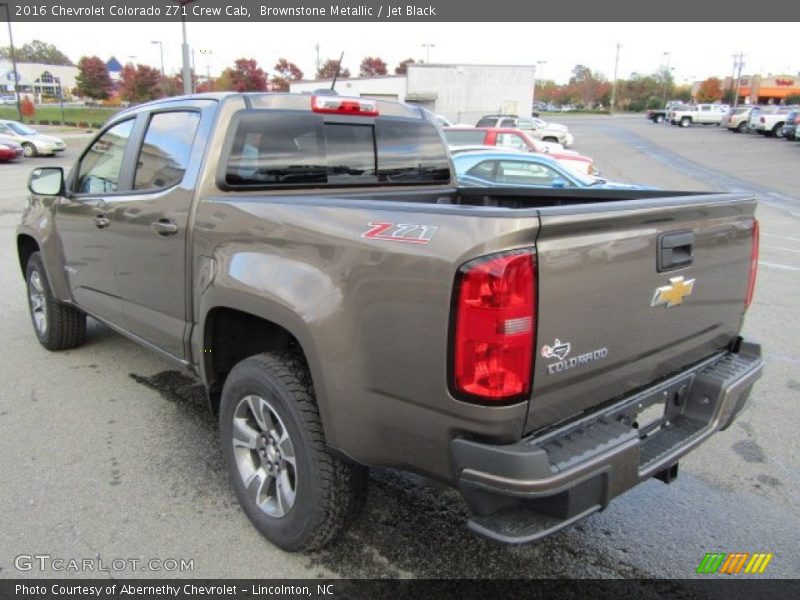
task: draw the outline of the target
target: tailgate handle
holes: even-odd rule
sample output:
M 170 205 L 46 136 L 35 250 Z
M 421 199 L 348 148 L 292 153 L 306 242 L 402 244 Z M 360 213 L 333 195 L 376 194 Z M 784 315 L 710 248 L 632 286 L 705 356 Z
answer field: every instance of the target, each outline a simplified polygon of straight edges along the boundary
M 690 266 L 693 261 L 693 253 L 694 235 L 692 231 L 683 231 L 664 234 L 659 236 L 658 252 L 658 271 L 660 272 Z

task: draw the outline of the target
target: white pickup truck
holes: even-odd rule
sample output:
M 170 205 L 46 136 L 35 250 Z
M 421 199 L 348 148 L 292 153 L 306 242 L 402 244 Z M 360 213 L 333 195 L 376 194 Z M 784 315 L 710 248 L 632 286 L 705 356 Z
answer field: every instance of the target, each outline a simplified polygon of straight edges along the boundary
M 699 104 L 695 105 L 688 105 L 676 108 L 670 111 L 669 116 L 669 120 L 671 124 L 683 127 L 687 127 L 693 124 L 713 125 L 720 125 L 723 118 L 729 109 L 729 105 L 717 104 Z
M 783 129 L 788 113 L 794 110 L 798 110 L 796 106 L 783 106 L 775 108 L 766 108 L 752 114 L 750 123 L 751 130 L 768 137 L 783 137 Z

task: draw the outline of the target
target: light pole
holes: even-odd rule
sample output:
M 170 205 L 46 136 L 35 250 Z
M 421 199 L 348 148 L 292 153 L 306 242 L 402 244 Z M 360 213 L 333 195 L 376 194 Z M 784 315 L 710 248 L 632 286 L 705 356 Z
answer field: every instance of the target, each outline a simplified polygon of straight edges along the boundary
M 23 122 L 23 117 L 22 115 L 20 98 L 18 90 L 18 75 L 12 31 L 9 7 L 7 2 L 0 2 L 0 3 L 5 9 L 8 28 L 10 47 L 10 52 L 11 56 L 14 81 L 14 91 L 18 114 L 18 118 L 20 122 Z
M 620 43 L 616 43 L 616 52 L 613 83 L 612 87 L 611 104 L 610 108 L 613 113 L 616 101 L 616 94 L 618 74 L 619 53 L 621 45 Z
M 663 54 L 666 58 L 666 67 L 664 73 L 664 86 L 663 93 L 662 104 L 666 104 L 667 87 L 670 76 L 670 64 L 671 52 L 667 51 L 663 52 Z
M 426 48 L 426 64 L 430 64 L 430 50 L 435 47 L 435 44 L 431 43 L 424 43 L 420 46 Z
M 190 55 L 189 46 L 187 41 L 186 24 L 186 6 L 197 0 L 174 0 L 180 7 L 182 27 L 182 68 L 183 92 L 186 96 L 192 93 L 192 72 L 190 64 Z
M 158 44 L 160 48 L 160 63 L 162 79 L 165 75 L 164 63 L 163 42 L 159 40 L 157 41 L 152 41 L 151 44 Z
M 546 64 L 546 61 L 539 60 L 541 61 L 537 61 L 534 65 L 533 72 L 533 83 L 532 100 L 532 104 L 536 103 L 535 102 L 535 96 L 536 86 L 537 72 L 540 65 Z
M 207 89 L 204 91 L 208 92 L 213 91 L 213 87 L 210 72 L 210 63 L 206 62 L 207 85 Z M 206 56 L 207 60 L 209 60 L 211 55 L 215 53 L 210 49 L 200 49 L 200 53 L 202 56 Z

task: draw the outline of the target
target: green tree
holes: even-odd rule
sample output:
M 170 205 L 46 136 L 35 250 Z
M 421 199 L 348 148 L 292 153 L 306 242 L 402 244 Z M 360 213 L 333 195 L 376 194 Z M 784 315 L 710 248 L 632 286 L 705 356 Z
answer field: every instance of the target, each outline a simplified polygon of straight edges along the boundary
M 73 65 L 72 61 L 54 45 L 38 40 L 34 40 L 19 47 L 15 48 L 15 57 L 18 62 L 26 62 L 41 63 L 55 65 Z M 0 48 L 0 57 L 7 60 L 10 59 L 10 47 Z
M 787 105 L 800 105 L 800 94 L 793 94 L 786 96 L 785 100 L 784 98 L 784 103 Z
M 90 57 L 85 57 L 81 58 L 78 64 L 78 74 L 75 79 L 77 84 L 75 91 L 77 95 L 91 98 L 95 100 L 103 100 L 108 98 L 113 88 L 113 83 L 109 75 L 108 70 L 104 61 L 98 57 L 94 56 Z

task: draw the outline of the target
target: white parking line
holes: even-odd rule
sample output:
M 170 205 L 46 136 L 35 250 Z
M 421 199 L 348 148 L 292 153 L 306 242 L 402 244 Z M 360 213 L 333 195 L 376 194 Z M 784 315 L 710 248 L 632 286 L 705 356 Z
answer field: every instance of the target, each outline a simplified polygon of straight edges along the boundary
M 783 247 L 767 245 L 764 245 L 763 248 L 773 249 L 776 250 L 789 252 L 796 253 L 800 254 L 800 250 L 792 249 Z
M 796 271 L 800 272 L 800 267 L 797 267 L 767 262 L 763 261 L 759 261 L 759 265 L 780 270 Z
M 778 235 L 774 234 L 763 233 L 759 234 L 763 237 L 771 237 L 788 240 L 800 242 L 800 238 Z

